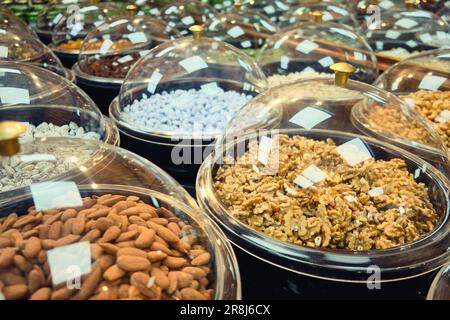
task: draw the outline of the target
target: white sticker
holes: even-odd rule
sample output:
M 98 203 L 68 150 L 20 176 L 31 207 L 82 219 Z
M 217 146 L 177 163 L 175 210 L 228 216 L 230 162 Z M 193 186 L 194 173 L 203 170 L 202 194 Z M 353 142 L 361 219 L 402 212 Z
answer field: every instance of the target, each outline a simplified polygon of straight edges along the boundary
M 281 68 L 286 70 L 288 69 L 288 65 L 290 61 L 290 58 L 286 56 L 282 56 L 280 59 L 280 66 Z
M 354 58 L 357 60 L 366 60 L 366 55 L 363 53 L 356 51 L 354 53 Z
M 414 179 L 418 179 L 416 178 L 420 177 L 421 173 L 421 169 L 419 168 L 417 168 L 414 173 Z
M 327 7 L 329 8 L 327 9 L 329 9 L 337 13 L 338 13 L 343 16 L 347 16 L 348 15 L 348 11 L 345 9 L 337 6 L 331 5 Z
M 442 40 L 447 40 L 449 38 L 449 34 L 445 33 L 447 32 L 441 31 L 437 31 L 436 33 L 437 39 Z
M 331 117 L 331 115 L 324 111 L 317 109 L 313 107 L 307 107 L 295 114 L 289 121 L 290 122 L 302 127 L 306 129 L 310 129 L 313 128 L 320 123 Z
M 344 196 L 344 199 L 350 203 L 353 203 L 357 201 L 357 199 L 353 196 L 349 195 L 345 195 L 347 196 Z
M 142 43 L 147 41 L 147 38 L 143 31 L 139 31 L 141 32 L 136 32 L 128 34 L 127 37 L 130 41 L 134 44 Z
M 358 138 L 349 141 L 337 147 L 336 150 L 340 155 L 349 165 L 354 166 L 360 163 L 372 158 L 372 156 L 362 140 Z
M 442 110 L 434 119 L 434 121 L 440 123 L 444 123 L 450 121 L 450 110 Z
M 36 153 L 38 154 L 21 155 L 20 158 L 21 162 L 28 163 L 26 162 L 31 162 L 50 161 L 54 162 L 57 160 L 55 156 L 51 154 L 42 154 Z
M 0 100 L 2 104 L 30 104 L 30 101 L 29 92 L 27 89 L 8 87 L 0 87 Z
M 439 89 L 442 84 L 447 81 L 447 78 L 439 76 L 430 75 L 426 75 L 422 80 L 420 84 L 419 85 L 419 89 L 431 90 L 435 90 Z
M 381 187 L 378 187 L 374 188 L 368 191 L 368 193 L 371 197 L 375 197 L 380 196 L 384 194 L 384 189 Z
M 334 19 L 333 15 L 329 12 L 325 11 L 324 13 L 323 11 L 323 15 L 322 17 L 323 21 L 330 21 Z
M 77 186 L 74 182 L 68 181 L 56 181 L 52 182 L 33 183 L 30 187 L 34 203 L 37 211 L 49 209 L 55 209 L 82 206 L 83 203 Z
M 218 85 L 217 82 L 212 82 L 210 83 L 209 83 L 201 85 L 201 87 L 202 91 L 208 95 L 214 95 L 219 93 L 220 91 L 221 93 L 221 89 Z
M 245 34 L 241 27 L 236 25 L 227 31 L 227 34 L 231 36 L 233 38 L 237 38 Z
M 122 57 L 118 59 L 117 58 L 117 62 L 121 63 L 121 64 L 129 62 L 134 60 L 134 59 L 131 55 L 127 55 Z
M 141 50 L 143 51 L 139 51 L 138 54 L 141 56 L 139 57 L 143 57 L 147 55 L 150 51 L 151 50 Z
M 189 26 L 195 23 L 195 21 L 192 16 L 186 16 L 181 19 L 181 21 L 182 21 L 184 25 Z
M 92 6 L 87 6 L 80 9 L 79 11 L 83 13 L 90 11 L 93 11 L 98 9 L 98 7 L 94 5 L 90 5 Z
M 259 162 L 263 164 L 263 165 L 267 165 L 269 161 L 269 157 L 272 144 L 272 139 L 266 136 L 262 136 L 259 141 L 258 158 Z
M 250 48 L 251 46 L 251 41 L 247 40 L 242 42 L 241 41 L 241 46 L 244 48 Z
M 328 56 L 323 58 L 318 61 L 323 67 L 327 67 L 333 64 L 334 64 L 334 60 L 330 57 Z
M 3 294 L 1 288 L 0 291 L 0 301 L 6 300 Z
M 311 165 L 307 167 L 301 174 L 303 176 L 314 183 L 318 183 L 326 179 L 327 178 L 327 174 L 315 165 Z
M 180 61 L 179 64 L 189 73 L 194 72 L 208 67 L 208 65 L 204 60 L 204 59 L 199 56 L 193 56 Z
M 424 43 L 428 43 L 432 41 L 433 40 L 432 36 L 428 33 L 427 33 L 420 35 L 421 42 L 422 40 Z
M 381 41 L 376 41 L 375 46 L 376 44 L 376 49 L 379 50 L 383 50 L 384 47 L 384 43 Z
M 75 24 L 74 24 L 70 32 L 70 35 L 73 36 L 77 36 L 79 32 L 83 29 L 83 24 L 79 22 Z
M 114 42 L 109 39 L 105 39 L 107 40 L 104 40 L 100 48 L 100 53 L 102 54 L 106 54 L 108 52 L 109 48 L 113 46 Z
M 300 175 L 296 177 L 293 182 L 300 187 L 305 189 L 310 187 L 314 185 L 314 183 L 308 179 L 301 175 Z
M 54 25 L 56 25 L 60 20 L 63 16 L 63 14 L 61 13 L 59 13 L 53 18 L 52 23 Z
M 0 68 L 0 73 L 10 73 L 21 74 L 21 71 L 16 69 L 6 68 Z
M 263 20 L 260 20 L 261 25 L 269 31 L 272 32 L 276 32 L 277 30 L 273 25 L 266 21 L 267 20 L 261 19 Z M 259 29 L 259 26 L 255 24 L 254 26 L 258 29 Z M 258 32 L 261 30 L 257 30 Z
M 166 47 L 168 48 L 164 49 L 154 56 L 157 57 L 161 57 L 165 55 L 170 52 L 176 48 L 176 46 L 172 46 L 170 47 Z
M 410 29 L 417 26 L 419 24 L 414 20 L 406 18 L 399 19 L 401 20 L 396 21 L 395 25 L 399 26 L 405 29 Z
M 149 82 L 147 86 L 147 91 L 153 94 L 155 92 L 158 85 L 163 76 L 162 74 L 157 71 L 154 71 L 149 80 Z
M 119 25 L 126 23 L 128 23 L 128 20 L 126 19 L 121 19 L 116 21 L 115 21 L 109 24 L 105 25 L 108 28 L 113 28 Z
M 385 1 L 381 1 L 379 4 L 379 5 L 381 8 L 386 10 L 391 8 L 395 5 L 394 4 L 392 1 L 386 0 Z
M 416 45 L 418 45 L 416 41 L 412 40 L 407 41 L 406 43 L 410 48 L 414 48 L 418 46 Z
M 0 58 L 7 58 L 8 56 L 8 47 L 4 46 L 0 46 Z
M 320 46 L 317 44 L 309 40 L 304 40 L 299 44 L 297 45 L 296 50 L 305 54 L 308 54 Z
M 91 262 L 92 258 L 90 248 L 90 241 L 84 241 L 82 242 L 76 243 L 52 249 L 47 251 L 47 259 L 49 264 L 53 285 L 57 285 L 65 282 L 69 283 L 76 280 L 81 281 L 81 277 L 86 274 L 88 274 L 92 271 L 91 266 Z
M 264 7 L 263 10 L 264 10 L 266 14 L 270 15 L 275 13 L 276 12 L 274 7 L 272 5 L 268 5 Z
M 395 40 L 396 39 L 400 36 L 400 32 L 392 30 L 388 30 L 386 33 L 386 38 Z

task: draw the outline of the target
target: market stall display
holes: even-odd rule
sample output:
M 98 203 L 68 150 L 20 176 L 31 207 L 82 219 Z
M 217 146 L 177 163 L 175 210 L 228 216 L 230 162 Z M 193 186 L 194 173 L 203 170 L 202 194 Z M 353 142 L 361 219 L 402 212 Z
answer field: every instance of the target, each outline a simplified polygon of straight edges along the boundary
M 60 61 L 50 49 L 41 42 L 32 34 L 26 31 L 21 31 L 13 29 L 5 30 L 0 28 L 0 61 L 11 62 L 24 63 L 41 67 L 64 77 L 70 81 L 74 81 L 74 76 L 71 71 L 64 68 Z
M 257 57 L 257 62 L 268 78 L 268 88 L 278 85 L 304 79 L 318 77 L 333 77 L 333 73 L 328 67 L 339 61 L 346 61 L 354 65 L 358 70 L 352 75 L 352 79 L 368 83 L 372 83 L 377 78 L 377 60 L 371 48 L 363 38 L 351 29 L 336 23 L 316 22 L 306 22 L 298 25 L 297 29 L 279 33 L 268 39 Z
M 448 32 L 449 27 L 447 23 L 431 12 L 417 9 L 394 9 L 386 12 L 380 16 L 380 21 L 374 20 L 369 25 L 365 24 L 362 25 L 362 33 L 372 47 L 377 53 L 377 57 L 380 63 L 380 67 L 383 71 L 393 64 L 410 56 L 437 47 L 424 43 L 416 38 L 416 34 L 425 34 L 439 31 Z
M 179 30 L 182 36 L 185 36 L 189 34 L 189 28 L 194 25 L 202 25 L 207 23 L 211 19 L 215 18 L 217 11 L 209 5 L 196 0 L 180 0 L 166 6 L 161 9 L 161 18 L 170 26 Z
M 239 299 L 241 290 L 238 266 L 229 243 L 220 230 L 201 214 L 194 201 L 178 183 L 150 162 L 125 150 L 96 142 L 77 139 L 47 138 L 20 145 L 21 152 L 0 156 L 0 170 L 23 170 L 27 167 L 50 171 L 50 175 L 30 181 L 30 185 L 16 190 L 13 196 L 2 200 L 0 204 L 1 250 L 2 284 L 0 291 L 6 300 L 28 299 L 37 300 L 104 300 L 121 299 L 144 300 L 190 300 Z M 80 289 L 64 285 L 74 276 L 67 270 L 72 270 L 82 277 Z M 0 126 L 0 145 L 3 152 L 5 132 L 11 133 L 4 121 Z M 15 282 L 19 278 L 24 281 Z
M 256 57 L 259 51 L 265 43 L 266 39 L 278 32 L 279 28 L 266 16 L 255 12 L 242 10 L 239 1 L 232 11 L 228 12 L 222 12 L 208 22 L 205 26 L 205 33 L 207 37 L 226 42 L 238 48 L 243 50 L 252 57 Z
M 118 95 L 122 82 L 131 68 L 141 57 L 146 55 L 149 49 L 162 42 L 170 39 L 172 35 L 171 31 L 160 30 L 161 22 L 150 17 L 146 16 L 126 16 L 107 21 L 91 31 L 85 38 L 81 46 L 78 62 L 72 68 L 76 76 L 78 85 L 89 94 L 100 108 L 104 114 L 108 114 L 108 108 L 111 101 Z M 158 32 L 153 33 L 154 28 Z
M 296 273 L 338 281 L 366 282 L 367 268 L 375 264 L 382 274 L 380 281 L 399 280 L 420 275 L 440 267 L 448 260 L 449 231 L 450 227 L 449 215 L 448 180 L 439 170 L 416 155 L 393 145 L 389 140 L 363 136 L 352 119 L 355 108 L 382 106 L 404 112 L 405 123 L 420 126 L 423 139 L 440 145 L 435 131 L 413 110 L 405 110 L 403 102 L 392 94 L 360 82 L 348 80 L 349 73 L 356 70 L 346 63 L 331 65 L 336 72 L 335 80 L 318 79 L 301 81 L 273 88 L 254 98 L 231 120 L 216 144 L 213 152 L 203 164 L 197 178 L 197 199 L 201 208 L 220 225 L 235 245 L 254 257 L 259 258 L 265 269 L 273 269 L 285 279 Z M 441 166 L 449 170 L 448 159 L 441 148 Z M 402 136 L 393 127 L 391 134 L 395 137 Z
M 120 96 L 110 106 L 110 116 L 117 124 L 121 133 L 123 146 L 153 161 L 171 174 L 192 187 L 193 181 L 204 154 L 210 151 L 207 147 L 223 129 L 230 118 L 250 99 L 262 91 L 265 84 L 265 78 L 263 73 L 252 59 L 234 47 L 224 42 L 201 36 L 202 27 L 196 26 L 191 28 L 194 33 L 194 37 L 186 37 L 164 43 L 153 49 L 131 69 L 121 88 Z
M 26 142 L 34 138 L 55 137 L 75 137 L 99 140 L 114 145 L 119 145 L 119 136 L 117 127 L 107 118 L 103 116 L 97 106 L 85 93 L 72 83 L 53 73 L 33 65 L 6 63 L 0 62 L 0 71 L 2 75 L 0 79 L 0 119 L 18 121 L 26 125 L 26 131 L 21 137 L 21 142 Z
M 34 30 L 33 32 L 24 21 L 12 13 L 12 12 L 0 10 L 0 29 L 5 30 L 13 30 L 17 32 L 29 32 L 33 34 L 34 34 Z
M 270 19 L 270 20 L 276 24 L 280 23 L 281 17 L 287 13 L 290 9 L 290 5 L 284 1 L 278 0 L 242 0 L 241 3 L 241 9 L 245 11 L 249 10 L 258 12 L 264 15 Z
M 89 32 L 108 20 L 123 14 L 125 7 L 116 3 L 110 2 L 94 4 L 91 3 L 79 4 L 77 9 L 71 14 L 66 14 L 59 19 L 58 23 L 54 26 L 52 34 L 52 41 L 49 46 L 56 54 L 67 68 L 71 68 L 78 59 L 78 55 L 80 52 L 82 42 Z

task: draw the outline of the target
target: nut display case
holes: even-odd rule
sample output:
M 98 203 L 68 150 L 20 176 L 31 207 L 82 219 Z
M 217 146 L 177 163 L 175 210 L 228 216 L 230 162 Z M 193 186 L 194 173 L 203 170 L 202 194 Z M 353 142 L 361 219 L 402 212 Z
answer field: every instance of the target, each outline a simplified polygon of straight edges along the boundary
M 82 91 L 72 83 L 61 77 L 44 69 L 35 66 L 23 64 L 4 63 L 0 62 L 0 70 L 1 74 L 0 81 L 0 119 L 17 121 L 26 125 L 26 131 L 21 137 L 21 142 L 31 140 L 35 138 L 58 136 L 76 137 L 99 140 L 111 144 L 117 145 L 119 141 L 118 129 L 108 118 L 103 116 L 93 101 Z
M 107 3 L 92 4 L 92 3 L 79 4 L 77 8 L 67 13 L 59 19 L 58 23 L 53 27 L 52 40 L 50 47 L 62 61 L 67 68 L 71 68 L 73 64 L 77 62 L 83 40 L 88 33 L 109 19 L 112 19 L 122 14 L 125 8 L 124 6 L 116 3 Z
M 296 28 L 299 23 L 310 21 L 311 14 L 315 12 L 321 12 L 323 15 L 322 20 L 325 22 L 333 22 L 343 24 L 352 28 L 357 25 L 356 19 L 351 11 L 343 5 L 332 3 L 323 3 L 312 1 L 312 2 L 293 7 L 280 18 L 280 26 L 285 29 Z
M 33 34 L 35 33 L 30 29 L 24 21 L 16 16 L 11 12 L 0 10 L 0 29 L 7 30 L 12 30 L 20 32 L 29 32 Z
M 427 300 L 450 300 L 450 263 L 447 263 L 439 272 L 433 282 L 431 286 L 427 296 Z
M 214 18 L 217 14 L 217 11 L 209 5 L 196 0 L 180 0 L 161 8 L 161 18 L 170 26 L 179 30 L 182 36 L 190 35 L 189 28 L 194 25 L 201 25 L 206 24 L 209 20 Z
M 410 55 L 435 48 L 435 47 L 418 40 L 415 34 L 425 34 L 438 31 L 448 32 L 449 27 L 447 23 L 434 14 L 427 11 L 416 9 L 402 10 L 404 9 L 398 9 L 394 10 L 390 10 L 382 14 L 380 22 L 374 21 L 368 25 L 363 24 L 361 32 L 377 54 L 381 69 L 385 70 L 393 64 L 410 56 Z
M 280 22 L 282 16 L 286 14 L 290 9 L 290 5 L 286 1 L 274 0 L 245 0 L 241 1 L 242 5 L 242 10 L 251 10 L 256 11 L 264 15 L 270 19 L 270 20 L 276 24 Z
M 67 78 L 70 82 L 74 80 L 74 75 L 68 70 L 64 68 L 60 61 L 51 50 L 50 50 L 32 34 L 26 31 L 22 31 L 10 29 L 0 29 L 0 61 L 21 63 L 39 66 Z
M 39 300 L 105 300 L 120 299 L 143 300 L 189 300 L 240 299 L 240 282 L 238 266 L 230 244 L 218 227 L 202 215 L 194 201 L 178 183 L 152 163 L 126 150 L 92 141 L 88 142 L 77 139 L 47 138 L 20 145 L 20 152 L 1 156 L 1 171 L 6 163 L 11 163 L 13 170 L 23 170 L 23 165 L 34 168 L 41 173 L 50 170 L 51 174 L 31 182 L 0 203 L 0 218 L 2 247 L 0 251 L 2 274 L 1 296 L 8 300 L 26 299 Z M 23 280 L 20 284 L 14 283 L 19 276 Z M 80 287 L 68 285 L 77 281 Z M 17 262 L 21 266 L 15 273 Z
M 243 10 L 238 3 L 231 12 L 222 12 L 208 22 L 205 26 L 205 33 L 207 37 L 226 42 L 242 50 L 252 57 L 256 57 L 259 51 L 269 37 L 280 31 L 277 25 L 264 15 L 256 12 Z
M 378 73 L 377 60 L 373 51 L 366 41 L 351 29 L 336 23 L 316 22 L 306 22 L 298 25 L 298 29 L 283 32 L 275 35 L 268 39 L 257 57 L 257 62 L 268 78 L 268 88 L 281 84 L 309 78 L 320 77 L 328 78 L 333 77 L 333 71 L 328 68 L 333 64 L 340 61 L 347 61 L 356 67 L 357 71 L 351 75 L 352 79 L 368 83 L 372 83 L 376 78 Z
M 159 34 L 153 35 L 153 26 L 158 29 L 160 25 L 155 25 L 153 18 L 145 16 L 128 16 L 126 17 L 119 17 L 104 23 L 91 31 L 85 38 L 81 46 L 78 62 L 72 68 L 76 76 L 78 85 L 89 94 L 100 108 L 104 114 L 108 114 L 108 107 L 111 101 L 118 95 L 122 82 L 131 68 L 141 57 L 146 55 L 149 49 L 158 44 L 163 40 L 159 38 Z M 166 38 L 171 38 L 168 34 Z
M 154 162 L 186 185 L 192 187 L 197 170 L 203 159 L 203 155 L 209 152 L 208 146 L 224 128 L 228 120 L 250 99 L 262 91 L 265 84 L 265 76 L 253 60 L 236 48 L 224 42 L 201 36 L 202 27 L 196 26 L 190 29 L 194 32 L 194 37 L 185 37 L 162 44 L 154 48 L 131 69 L 123 83 L 119 97 L 113 101 L 110 107 L 110 116 L 118 126 L 121 133 L 121 140 L 124 147 L 145 157 Z
M 417 156 L 386 141 L 362 135 L 352 120 L 354 110 L 360 106 L 384 107 L 397 106 L 401 111 L 402 101 L 391 94 L 364 83 L 348 80 L 348 72 L 353 71 L 349 64 L 332 65 L 337 72 L 335 80 L 306 80 L 273 88 L 254 98 L 231 120 L 216 144 L 213 152 L 201 166 L 197 179 L 197 199 L 201 208 L 221 226 L 234 244 L 243 251 L 243 259 L 253 260 L 253 269 L 261 267 L 268 272 L 279 275 L 275 282 L 281 282 L 303 275 L 324 279 L 366 284 L 368 267 L 376 265 L 382 274 L 380 282 L 405 280 L 437 269 L 448 261 L 449 227 L 448 171 L 446 176 L 435 167 Z M 436 142 L 436 132 L 411 110 L 408 123 L 416 123 L 424 129 L 424 137 Z M 448 170 L 448 160 L 442 151 L 440 167 Z

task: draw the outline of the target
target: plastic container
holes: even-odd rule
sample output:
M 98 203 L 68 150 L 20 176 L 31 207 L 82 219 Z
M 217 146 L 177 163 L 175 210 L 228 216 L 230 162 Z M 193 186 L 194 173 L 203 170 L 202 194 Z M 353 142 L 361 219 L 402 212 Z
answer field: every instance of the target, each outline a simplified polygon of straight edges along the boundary
M 21 32 L 25 31 L 34 34 L 34 33 L 23 20 L 19 18 L 11 12 L 9 11 L 0 10 L 0 29 L 7 30 L 12 30 Z
M 321 12 L 323 15 L 323 22 L 333 22 L 343 24 L 348 27 L 353 28 L 357 26 L 357 22 L 355 17 L 352 12 L 343 5 L 337 4 L 333 2 L 332 3 L 312 1 L 291 8 L 289 11 L 280 18 L 280 27 L 284 29 L 290 29 L 297 28 L 297 24 L 310 21 L 311 20 L 310 15 L 315 12 Z
M 281 17 L 287 13 L 290 9 L 290 4 L 285 1 L 275 0 L 243 0 L 242 3 L 242 10 L 250 10 L 255 11 L 264 15 L 269 18 L 272 22 L 276 24 L 280 23 Z
M 197 179 L 197 200 L 201 208 L 221 226 L 235 246 L 246 252 L 242 259 L 253 260 L 252 267 L 277 277 L 272 283 L 285 283 L 299 274 L 322 279 L 367 284 L 404 280 L 435 270 L 448 261 L 449 231 L 450 226 L 449 215 L 448 180 L 439 170 L 415 155 L 384 141 L 360 135 L 352 120 L 353 111 L 360 105 L 376 107 L 403 106 L 402 101 L 392 95 L 369 85 L 347 79 L 351 69 L 346 63 L 332 66 L 337 72 L 336 80 L 307 80 L 272 88 L 252 100 L 230 122 L 223 134 L 217 141 L 213 152 L 201 166 Z M 431 212 L 429 228 L 406 236 L 404 228 L 393 227 L 407 216 L 414 220 L 412 212 L 421 209 L 417 206 L 420 201 Z M 436 133 L 424 123 L 412 110 L 409 119 L 423 125 L 424 135 L 434 142 Z M 413 190 L 403 199 L 395 195 L 397 183 L 402 184 L 401 190 Z M 448 159 L 442 158 L 442 165 L 448 169 Z M 299 291 L 303 290 L 302 283 L 297 283 Z M 341 288 L 346 285 L 333 284 Z
M 427 296 L 427 300 L 450 300 L 450 263 L 447 263 L 439 272 L 436 276 L 430 288 Z
M 73 10 L 72 14 L 65 14 L 54 27 L 52 35 L 52 41 L 49 47 L 53 50 L 67 68 L 71 68 L 77 61 L 83 39 L 88 33 L 107 20 L 122 15 L 125 8 L 123 4 L 109 2 L 96 4 L 88 3 L 80 4 L 76 10 Z
M 243 10 L 238 2 L 230 12 L 222 12 L 208 22 L 205 26 L 207 36 L 214 39 L 226 42 L 242 50 L 251 57 L 255 58 L 267 39 L 279 31 L 277 25 L 264 15 L 254 11 L 250 11 Z
M 230 244 L 217 226 L 202 215 L 194 201 L 178 183 L 152 163 L 126 150 L 93 141 L 89 142 L 78 139 L 65 139 L 49 138 L 20 146 L 21 152 L 2 159 L 2 163 L 16 159 L 29 161 L 32 166 L 47 167 L 49 163 L 68 164 L 62 174 L 33 182 L 28 186 L 17 189 L 11 197 L 1 201 L 1 220 L 4 226 L 3 235 L 11 228 L 3 223 L 17 219 L 19 225 L 28 219 L 40 225 L 48 218 L 57 224 L 47 233 L 31 232 L 23 237 L 28 245 L 26 251 L 13 248 L 4 250 L 16 250 L 16 254 L 26 256 L 33 264 L 33 270 L 20 274 L 26 278 L 29 272 L 37 273 L 44 281 L 12 290 L 7 284 L 2 290 L 2 295 L 7 299 L 109 299 L 240 299 L 241 290 L 238 266 Z M 199 290 L 179 288 L 162 290 L 153 280 L 158 265 L 167 265 L 170 271 L 183 270 L 187 288 L 191 286 Z M 161 242 L 159 246 L 144 240 L 145 235 L 155 231 L 165 239 L 173 241 L 166 245 Z M 167 251 L 179 249 L 178 270 L 167 255 L 155 250 Z M 142 212 L 135 215 L 118 215 L 111 211 L 123 212 L 129 204 Z M 193 248 L 204 250 L 204 256 L 192 262 L 195 258 Z M 78 287 L 51 287 L 68 282 L 82 284 Z M 132 248 L 144 251 L 145 257 L 132 256 Z M 166 227 L 154 223 L 170 220 L 171 224 Z M 22 233 L 26 233 L 27 225 L 16 228 Z M 67 227 L 68 216 L 73 218 L 71 228 Z M 4 270 L 11 270 L 12 264 L 5 263 Z M 201 271 L 192 268 L 192 263 L 198 264 Z M 76 155 L 70 153 L 71 148 L 77 150 Z M 137 222 L 139 230 L 130 225 Z M 40 212 L 33 216 L 33 208 Z M 157 216 L 164 219 L 149 220 Z M 153 273 L 149 272 L 150 262 L 152 267 Z M 119 287 L 125 284 L 119 295 Z M 101 213 L 108 208 L 109 214 Z M 117 278 L 118 269 L 122 276 Z M 134 287 L 128 291 L 131 282 Z M 197 283 L 192 274 L 196 274 Z
M 26 31 L 21 31 L 12 29 L 6 30 L 0 29 L 1 36 L 0 39 L 0 46 L 1 50 L 0 55 L 0 61 L 22 63 L 39 66 L 62 76 L 70 81 L 74 81 L 74 75 L 68 70 L 64 68 L 60 61 L 51 50 L 50 50 L 32 34 Z
M 383 70 L 395 63 L 406 58 L 410 55 L 435 48 L 435 47 L 419 42 L 415 35 L 418 33 L 425 34 L 433 30 L 436 31 L 440 30 L 444 31 L 448 30 L 449 26 L 444 21 L 434 14 L 427 11 L 416 9 L 394 9 L 386 12 L 381 15 L 381 19 L 378 23 L 375 19 L 369 25 L 363 24 L 361 32 L 377 54 L 380 63 L 387 66 L 382 68 Z
M 171 29 L 162 31 L 160 29 L 163 24 L 160 20 L 145 16 L 130 16 L 124 17 L 119 17 L 104 23 L 91 31 L 85 38 L 82 45 L 78 61 L 72 68 L 76 76 L 78 85 L 91 96 L 104 114 L 107 115 L 109 105 L 114 98 L 118 95 L 123 80 L 134 63 L 147 54 L 148 50 L 158 44 L 171 38 L 172 36 Z M 157 33 L 153 34 L 153 30 L 157 30 Z
M 196 0 L 181 0 L 167 5 L 161 9 L 161 18 L 170 26 L 179 30 L 182 36 L 190 35 L 189 28 L 194 25 L 201 25 L 205 24 L 216 16 L 217 12 L 214 8 L 209 5 Z
M 102 116 L 101 112 L 92 100 L 74 84 L 51 72 L 35 66 L 24 64 L 0 63 L 0 68 L 2 75 L 0 82 L 1 86 L 0 95 L 0 119 L 17 121 L 37 126 L 44 122 L 60 126 L 69 125 L 73 121 L 78 127 L 82 127 L 85 132 L 94 132 L 101 141 L 115 145 L 119 145 L 119 136 L 117 127 L 106 117 Z
M 298 29 L 282 32 L 269 38 L 257 57 L 257 62 L 268 78 L 268 86 L 270 87 L 289 82 L 316 77 L 333 77 L 333 71 L 328 68 L 336 62 L 345 61 L 354 65 L 358 70 L 351 75 L 352 79 L 368 83 L 372 83 L 376 78 L 378 73 L 377 60 L 371 48 L 362 37 L 347 27 L 335 23 L 319 22 L 306 22 L 298 25 Z
M 247 100 L 261 92 L 265 81 L 264 75 L 253 60 L 234 47 L 223 42 L 200 36 L 201 31 L 194 28 L 195 37 L 186 37 L 164 43 L 154 48 L 131 69 L 122 86 L 119 97 L 113 101 L 110 107 L 110 118 L 120 127 L 122 146 L 154 162 L 189 187 L 193 188 L 196 172 L 204 157 L 209 151 L 208 146 L 221 131 L 227 121 Z M 141 100 L 144 101 L 140 107 L 136 106 Z M 157 113 L 167 114 L 165 118 Z M 194 104 L 190 101 L 199 101 Z

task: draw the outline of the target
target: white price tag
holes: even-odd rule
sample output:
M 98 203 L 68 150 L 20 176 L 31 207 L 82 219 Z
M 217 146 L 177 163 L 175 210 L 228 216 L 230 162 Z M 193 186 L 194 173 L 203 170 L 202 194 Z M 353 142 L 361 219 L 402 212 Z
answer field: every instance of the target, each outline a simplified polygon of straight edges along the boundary
M 63 16 L 63 14 L 62 13 L 58 13 L 52 20 L 52 24 L 55 25 L 58 23 Z
M 49 209 L 55 209 L 82 206 L 83 203 L 78 188 L 74 182 L 66 181 L 56 181 L 50 182 L 35 183 L 30 186 L 31 192 L 35 206 L 38 211 Z
M 118 61 L 118 62 L 122 64 L 125 63 L 135 60 L 134 59 L 131 55 L 127 55 L 122 57 L 116 60 Z
M 308 54 L 320 46 L 317 44 L 309 40 L 304 40 L 304 41 L 297 45 L 296 50 L 302 53 L 307 54 Z
M 34 162 L 49 161 L 54 162 L 57 160 L 55 156 L 51 154 L 31 154 L 27 155 L 21 155 L 20 158 L 21 162 L 27 163 L 30 162 Z
M 394 24 L 401 27 L 405 29 L 410 29 L 414 27 L 418 26 L 418 23 L 414 20 L 407 18 L 403 18 L 399 20 Z
M 379 2 L 379 4 L 378 4 L 381 8 L 386 10 L 391 8 L 395 5 L 394 4 L 392 1 L 387 0 Z
M 295 114 L 289 121 L 290 122 L 302 127 L 306 129 L 310 129 L 313 128 L 320 123 L 331 117 L 330 113 L 311 107 L 307 107 Z
M 392 30 L 390 30 L 386 32 L 386 38 L 395 40 L 396 39 L 400 36 L 400 32 Z
M 193 56 L 180 61 L 179 64 L 189 73 L 191 73 L 208 67 L 208 65 L 204 59 L 199 56 Z
M 0 73 L 10 73 L 21 74 L 21 71 L 16 69 L 6 68 L 0 68 Z
M 220 91 L 221 93 L 221 89 L 218 85 L 217 82 L 213 82 L 209 83 L 201 85 L 201 87 L 202 91 L 206 93 L 208 95 L 214 95 L 219 93 Z
M 333 64 L 334 64 L 334 60 L 330 57 L 326 57 L 321 59 L 318 61 L 323 67 L 328 67 Z
M 251 41 L 247 40 L 242 42 L 241 41 L 241 46 L 246 49 L 246 48 L 250 48 L 251 46 Z
M 302 173 L 295 178 L 293 182 L 297 185 L 303 188 L 308 188 L 314 185 L 315 184 L 320 182 L 327 178 L 327 174 L 315 165 L 310 165 L 309 167 L 305 169 Z
M 275 13 L 276 12 L 274 7 L 272 5 L 268 5 L 263 8 L 263 9 L 266 14 L 270 15 Z
M 105 39 L 107 40 L 104 40 L 100 48 L 100 53 L 102 54 L 106 54 L 110 48 L 111 47 L 112 47 L 114 43 L 109 39 Z
M 0 58 L 7 58 L 8 56 L 8 51 L 9 51 L 8 47 L 4 46 L 0 46 Z
M 8 87 L 0 87 L 0 100 L 2 104 L 30 104 L 30 99 L 29 92 L 27 89 Z
M 271 147 L 272 145 L 272 139 L 266 136 L 262 136 L 259 141 L 258 158 L 259 162 L 266 166 L 267 165 L 268 165 Z
M 237 38 L 245 34 L 241 27 L 236 25 L 227 31 L 227 34 L 231 36 L 233 38 Z
M 290 58 L 286 56 L 282 56 L 280 59 L 280 66 L 281 68 L 286 70 L 288 69 L 288 65 L 290 61 Z
M 381 187 L 378 187 L 374 188 L 368 191 L 368 193 L 371 197 L 375 197 L 380 196 L 384 194 L 384 189 Z
M 136 32 L 128 34 L 127 37 L 130 41 L 134 44 L 142 43 L 147 41 L 147 38 L 143 31 L 139 31 L 141 32 Z
M 348 195 L 343 197 L 345 198 L 344 199 L 350 203 L 353 203 L 357 201 L 357 200 L 354 196 Z
M 76 280 L 81 281 L 82 276 L 91 272 L 91 260 L 92 260 L 89 241 L 84 241 L 82 242 L 76 243 L 52 249 L 47 251 L 47 257 L 52 278 L 53 285 L 57 285 L 66 282 L 68 283 L 72 281 L 75 282 Z
M 447 81 L 447 78 L 439 76 L 430 75 L 426 75 L 422 80 L 420 84 L 419 85 L 419 89 L 431 90 L 435 90 L 439 89 L 441 85 Z
M 435 121 L 439 123 L 444 123 L 450 121 L 450 110 L 443 110 L 434 118 L 434 122 Z
M 418 46 L 416 45 L 418 45 L 416 41 L 412 40 L 407 41 L 406 43 L 410 48 L 414 48 Z
M 358 138 L 349 141 L 337 147 L 336 150 L 340 155 L 349 165 L 354 166 L 360 163 L 372 158 L 372 156 L 362 140 Z
M 157 71 L 154 71 L 149 80 L 149 82 L 147 86 L 147 91 L 153 94 L 155 92 L 158 85 L 163 76 L 162 74 Z
M 189 26 L 195 23 L 195 21 L 193 17 L 191 16 L 186 16 L 181 19 L 181 21 L 182 21 L 184 25 Z

